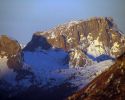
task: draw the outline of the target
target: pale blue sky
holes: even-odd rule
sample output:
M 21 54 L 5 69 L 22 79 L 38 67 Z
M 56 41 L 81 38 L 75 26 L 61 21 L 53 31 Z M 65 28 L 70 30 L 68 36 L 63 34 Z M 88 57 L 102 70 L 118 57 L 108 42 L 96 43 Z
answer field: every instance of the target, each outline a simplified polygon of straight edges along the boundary
M 31 39 L 33 33 L 37 31 L 42 31 L 47 30 L 56 26 L 59 24 L 61 24 L 69 21 L 72 20 L 86 19 L 91 17 L 100 16 L 112 16 L 117 24 L 119 25 L 119 29 L 121 29 L 125 34 L 125 0 L 0 0 L 0 34 L 6 34 L 16 39 L 20 42 L 25 44 L 26 43 Z

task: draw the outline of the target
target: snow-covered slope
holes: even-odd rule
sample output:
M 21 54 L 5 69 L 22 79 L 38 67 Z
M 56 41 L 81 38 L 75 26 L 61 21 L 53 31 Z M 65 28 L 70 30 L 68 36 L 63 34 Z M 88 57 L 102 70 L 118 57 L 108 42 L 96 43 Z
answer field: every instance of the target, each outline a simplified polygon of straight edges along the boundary
M 62 50 L 53 50 L 52 49 L 45 51 L 44 49 L 43 51 L 31 52 L 25 51 L 24 54 L 24 62 L 32 67 L 30 68 L 31 70 L 32 71 L 39 82 L 41 82 L 41 84 L 46 84 L 47 81 L 46 78 L 51 75 L 48 73 L 50 73 L 55 70 L 63 69 L 68 68 L 68 53 L 67 53 Z
M 51 73 L 56 74 L 57 74 L 57 76 L 61 75 L 65 76 L 66 80 L 72 84 L 74 86 L 79 88 L 77 89 L 80 89 L 85 86 L 92 80 L 100 74 L 106 70 L 113 64 L 115 63 L 111 60 L 107 60 L 96 64 L 93 64 L 93 65 L 81 68 L 82 67 L 78 68 L 73 68 L 65 69 L 57 70 Z M 51 77 L 52 78 L 54 79 L 56 77 L 52 77 L 52 74 Z M 57 80 L 56 78 L 55 80 Z
M 24 59 L 24 64 L 21 70 L 22 70 L 21 73 L 14 72 L 13 70 L 8 68 L 6 65 L 6 59 L 8 58 L 1 58 L 0 61 L 0 69 L 2 72 L 2 73 L 0 72 L 0 77 L 1 81 L 3 79 L 8 83 L 12 85 L 11 89 L 15 88 L 17 89 L 16 92 L 21 92 L 21 90 L 26 90 L 32 86 L 35 85 L 38 87 L 43 87 L 47 89 L 49 88 L 56 87 L 57 87 L 62 84 L 67 83 L 67 82 L 72 84 L 73 87 L 78 87 L 78 89 L 80 89 L 90 82 L 93 79 L 97 76 L 102 72 L 111 66 L 114 63 L 110 60 L 109 60 L 89 66 L 78 68 L 69 68 L 68 63 L 68 54 L 64 51 L 60 49 L 56 50 L 50 49 L 51 50 L 46 50 L 34 52 L 30 52 L 26 51 L 23 53 Z M 30 74 L 26 74 L 23 72 L 26 72 Z M 18 79 L 17 77 L 23 77 Z M 21 86 L 23 88 L 20 90 Z M 23 74 L 24 74 L 24 76 L 20 75 Z
M 92 66 L 88 66 L 81 68 L 69 68 L 68 63 L 68 54 L 62 50 L 55 51 L 53 50 L 47 50 L 49 51 L 35 52 L 24 52 L 24 59 L 25 63 L 31 66 L 31 70 L 37 78 L 41 83 L 41 85 L 43 85 L 47 86 L 47 84 L 49 84 L 48 87 L 52 87 L 54 85 L 59 85 L 67 81 L 78 86 L 81 84 L 86 84 L 92 80 L 95 77 L 109 67 L 113 64 L 113 61 L 111 60 L 104 61 L 93 65 Z

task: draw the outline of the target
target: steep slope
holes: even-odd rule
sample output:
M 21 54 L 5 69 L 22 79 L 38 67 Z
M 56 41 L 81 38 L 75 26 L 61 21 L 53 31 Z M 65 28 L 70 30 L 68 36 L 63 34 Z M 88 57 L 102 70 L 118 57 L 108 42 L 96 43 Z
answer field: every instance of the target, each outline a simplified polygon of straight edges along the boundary
M 125 98 L 125 54 L 123 54 L 123 55 L 119 57 L 116 61 L 114 65 L 111 66 L 108 70 L 103 73 L 98 77 L 93 80 L 90 84 L 83 89 L 78 92 L 72 96 L 67 99 L 72 100 L 106 100 L 104 99 L 111 100 L 124 100 Z
M 106 17 L 102 18 L 98 17 L 100 18 L 93 18 L 85 21 L 79 20 L 81 21 L 72 21 L 68 23 L 61 25 L 57 26 L 57 27 L 52 29 L 48 31 L 42 32 L 38 32 L 33 35 L 32 39 L 24 49 L 25 50 L 31 50 L 30 47 L 32 47 L 32 49 L 39 49 L 44 47 L 40 46 L 43 44 L 45 44 L 40 42 L 43 40 L 43 37 L 47 39 L 48 43 L 54 48 L 63 48 L 64 50 L 69 52 L 70 58 L 70 65 L 74 66 L 74 67 L 90 65 L 92 64 L 92 61 L 89 59 L 100 62 L 101 61 L 118 57 L 120 55 L 125 51 L 125 36 L 119 31 L 117 27 L 114 23 L 112 18 L 108 18 Z M 35 46 L 36 44 L 34 44 L 35 40 L 39 40 L 37 42 L 37 45 L 39 44 L 42 44 L 41 45 L 37 46 Z M 45 46 L 49 47 L 51 46 L 47 45 Z

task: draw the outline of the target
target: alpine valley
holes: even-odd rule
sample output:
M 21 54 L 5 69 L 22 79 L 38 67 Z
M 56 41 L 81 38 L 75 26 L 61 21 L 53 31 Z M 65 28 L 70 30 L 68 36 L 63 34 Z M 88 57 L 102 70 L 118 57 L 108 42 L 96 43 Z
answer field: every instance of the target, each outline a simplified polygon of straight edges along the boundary
M 34 33 L 31 40 L 26 46 L 22 46 L 19 42 L 5 35 L 0 35 L 0 100 L 27 100 L 25 99 L 34 100 L 125 100 L 125 39 L 125 34 L 119 30 L 116 24 L 114 23 L 113 18 L 107 17 L 102 17 L 94 18 L 96 17 L 86 20 L 71 21 L 67 23 L 58 26 L 54 28 L 47 31 Z

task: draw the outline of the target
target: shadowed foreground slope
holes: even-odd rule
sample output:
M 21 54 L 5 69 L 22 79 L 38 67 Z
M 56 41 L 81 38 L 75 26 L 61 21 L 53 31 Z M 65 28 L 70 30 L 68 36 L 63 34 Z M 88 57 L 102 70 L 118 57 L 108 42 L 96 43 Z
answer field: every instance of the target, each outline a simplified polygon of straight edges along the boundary
M 124 54 L 117 59 L 115 64 L 110 67 L 107 71 L 103 73 L 98 77 L 95 79 L 83 89 L 75 94 L 68 98 L 68 100 L 125 100 L 125 54 Z

